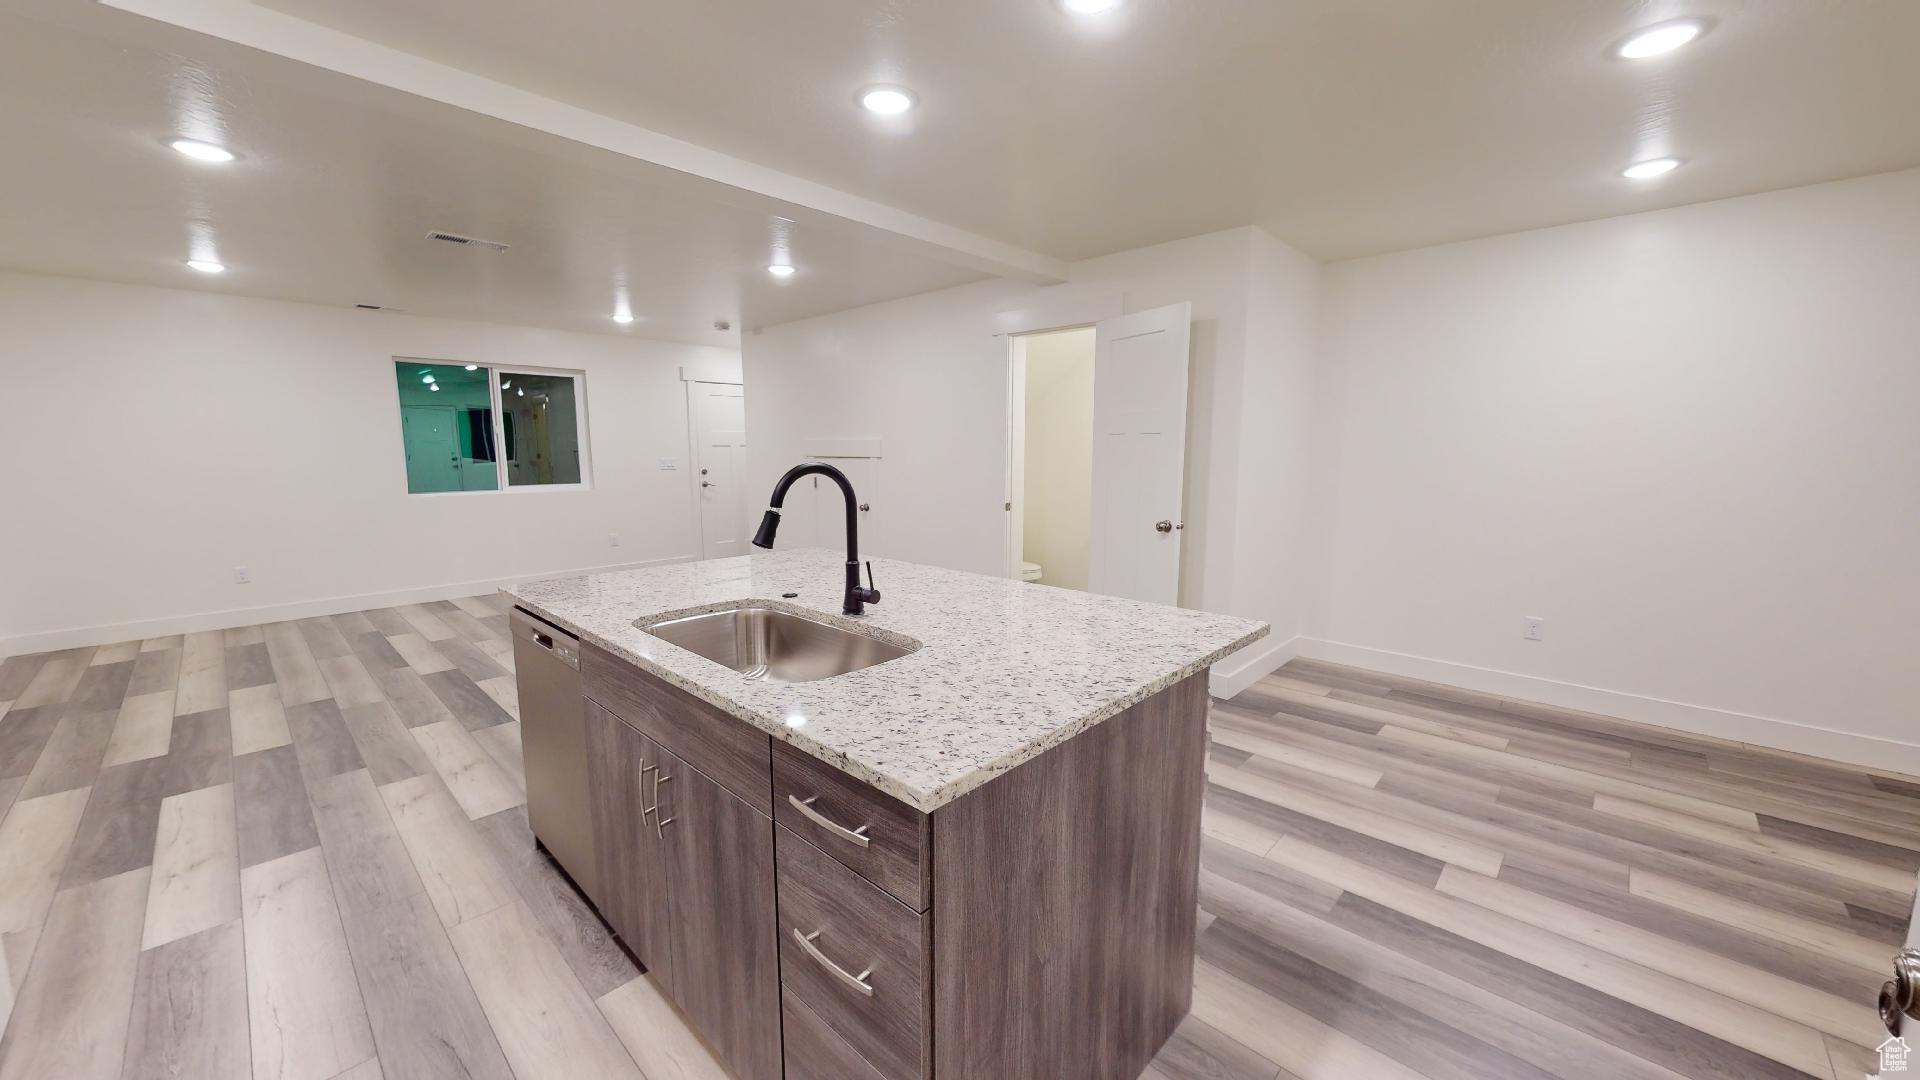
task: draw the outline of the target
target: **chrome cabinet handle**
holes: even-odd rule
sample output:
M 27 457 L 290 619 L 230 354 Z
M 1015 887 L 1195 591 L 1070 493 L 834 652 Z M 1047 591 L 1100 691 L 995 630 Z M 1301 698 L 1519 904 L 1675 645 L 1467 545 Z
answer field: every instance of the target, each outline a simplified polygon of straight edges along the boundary
M 788 798 L 789 803 L 806 818 L 829 832 L 862 848 L 868 848 L 870 840 L 866 834 L 869 828 L 866 824 L 853 829 L 849 829 L 829 819 L 813 808 L 812 804 L 817 801 L 818 795 L 803 800 L 794 795 L 790 794 Z
M 805 935 L 797 926 L 791 929 L 792 937 L 807 954 L 844 984 L 864 996 L 873 997 L 875 992 L 874 987 L 867 980 L 872 972 L 871 966 L 856 975 L 850 973 L 827 957 L 813 942 L 823 933 L 818 930 Z
M 642 804 L 650 801 L 645 798 L 646 779 L 648 773 L 657 771 L 658 765 L 648 766 L 642 758 L 638 776 Z M 649 814 L 655 812 L 657 806 L 643 805 L 643 824 Z
M 659 808 L 660 798 L 659 784 L 670 781 L 672 777 L 656 771 L 655 777 L 654 804 L 653 808 L 656 827 L 656 837 L 663 839 L 665 825 L 674 822 L 677 818 L 670 816 L 663 816 Z

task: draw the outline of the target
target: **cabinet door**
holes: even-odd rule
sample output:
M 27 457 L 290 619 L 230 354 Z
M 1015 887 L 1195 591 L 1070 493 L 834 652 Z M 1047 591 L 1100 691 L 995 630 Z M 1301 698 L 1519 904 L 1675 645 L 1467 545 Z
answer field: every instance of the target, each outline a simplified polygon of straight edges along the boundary
M 671 987 L 670 919 L 663 840 L 648 809 L 654 805 L 653 783 L 663 754 L 655 744 L 591 701 L 587 703 L 588 775 L 603 916 L 663 989 Z
M 781 1074 L 779 981 L 775 923 L 773 834 L 771 820 L 671 754 L 663 752 L 659 818 L 664 831 L 673 928 L 674 998 L 693 1025 L 741 1080 L 778 1080 Z

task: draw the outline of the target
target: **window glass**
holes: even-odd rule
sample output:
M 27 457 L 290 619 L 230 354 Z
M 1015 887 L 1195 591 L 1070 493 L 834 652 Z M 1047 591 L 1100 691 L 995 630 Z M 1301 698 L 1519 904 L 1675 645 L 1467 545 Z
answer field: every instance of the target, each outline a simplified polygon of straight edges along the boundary
M 500 375 L 500 395 L 507 482 L 510 487 L 582 483 L 576 380 L 575 376 L 502 371 Z
M 490 392 L 490 369 L 396 360 L 395 373 L 402 412 L 408 491 L 412 493 L 495 490 L 500 486 Z

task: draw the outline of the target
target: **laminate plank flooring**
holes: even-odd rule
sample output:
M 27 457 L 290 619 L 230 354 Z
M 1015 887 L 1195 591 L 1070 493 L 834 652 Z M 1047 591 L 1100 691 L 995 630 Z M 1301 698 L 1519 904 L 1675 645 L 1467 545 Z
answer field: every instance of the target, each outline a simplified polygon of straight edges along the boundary
M 150 949 L 235 920 L 240 916 L 237 832 L 231 783 L 197 789 L 161 800 L 142 948 Z
M 136 975 L 143 908 L 148 889 L 148 870 L 140 868 L 63 890 L 56 896 L 0 1046 L 0 1080 L 117 1080 L 123 1064 Z
M 236 919 L 141 952 L 122 1080 L 248 1080 L 251 1076 L 246 973 L 242 924 Z
M 402 1077 L 721 1077 L 722 1072 L 528 830 L 507 606 L 495 595 L 0 660 L 0 1076 L 360 1080 Z M 1146 1075 L 1153 1080 L 1851 1079 L 1874 1059 L 1874 993 L 1907 927 L 1920 859 L 1920 780 L 1324 663 L 1296 661 L 1215 710 L 1203 847 L 1195 1008 Z
M 252 1072 L 256 1080 L 326 1080 L 374 1054 L 373 1040 L 324 857 L 319 849 L 309 849 L 245 868 L 242 880 Z

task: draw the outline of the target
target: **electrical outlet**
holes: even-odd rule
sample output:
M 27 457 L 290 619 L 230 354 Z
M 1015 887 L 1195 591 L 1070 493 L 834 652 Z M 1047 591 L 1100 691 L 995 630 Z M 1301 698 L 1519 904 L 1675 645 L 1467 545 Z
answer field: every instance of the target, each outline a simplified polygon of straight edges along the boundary
M 609 543 L 611 547 L 617 548 L 621 546 L 621 541 L 620 536 L 616 533 L 612 534 L 609 534 Z
M 1523 639 L 1536 642 L 1544 640 L 1544 617 L 1529 616 L 1524 618 L 1523 627 Z
M 677 459 L 670 457 L 664 457 L 659 459 L 658 464 L 658 468 L 663 471 L 673 471 L 677 469 Z
M 234 581 L 237 584 L 248 584 L 252 581 L 249 568 L 245 566 L 236 566 L 233 571 Z

